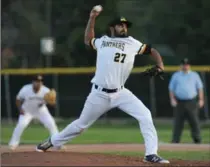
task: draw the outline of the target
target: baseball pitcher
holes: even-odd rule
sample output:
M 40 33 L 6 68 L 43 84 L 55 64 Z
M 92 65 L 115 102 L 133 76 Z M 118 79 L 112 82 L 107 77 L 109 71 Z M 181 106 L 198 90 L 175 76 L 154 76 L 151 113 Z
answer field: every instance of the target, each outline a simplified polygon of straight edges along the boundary
M 55 90 L 51 90 L 45 86 L 43 84 L 43 77 L 40 75 L 38 75 L 33 78 L 33 80 L 32 84 L 28 84 L 23 86 L 19 92 L 16 98 L 16 104 L 18 109 L 20 113 L 19 117 L 18 122 L 15 128 L 11 139 L 9 143 L 9 146 L 11 150 L 12 150 L 16 149 L 19 144 L 20 140 L 20 138 L 25 128 L 27 127 L 31 120 L 35 118 L 41 121 L 42 124 L 49 130 L 51 135 L 52 135 L 58 132 L 58 129 L 54 120 L 47 108 L 46 103 L 51 104 L 49 105 L 54 105 L 56 100 L 56 94 Z
M 101 115 L 113 108 L 117 107 L 134 118 L 139 122 L 141 132 L 143 136 L 145 144 L 145 153 L 144 162 L 162 163 L 169 163 L 169 161 L 162 158 L 157 154 L 158 146 L 158 139 L 156 130 L 154 126 L 150 110 L 130 91 L 124 87 L 126 81 L 133 67 L 135 56 L 139 56 L 143 54 L 149 54 L 155 60 L 157 65 L 150 70 L 147 71 L 150 75 L 155 76 L 163 72 L 164 66 L 160 55 L 157 50 L 151 47 L 151 45 L 144 44 L 130 36 L 128 36 L 128 28 L 131 28 L 132 23 L 123 17 L 112 20 L 109 25 L 110 34 L 102 36 L 101 38 L 95 38 L 94 27 L 96 18 L 101 12 L 94 7 L 91 11 L 88 23 L 86 28 L 84 40 L 85 44 L 96 50 L 97 54 L 96 68 L 95 75 L 92 80 L 92 88 L 90 93 L 87 98 L 80 116 L 77 120 L 74 121 L 59 133 L 53 135 L 45 141 L 37 145 L 36 150 L 40 152 L 43 152 L 53 146 L 61 146 L 67 142 L 70 141 L 92 125 Z

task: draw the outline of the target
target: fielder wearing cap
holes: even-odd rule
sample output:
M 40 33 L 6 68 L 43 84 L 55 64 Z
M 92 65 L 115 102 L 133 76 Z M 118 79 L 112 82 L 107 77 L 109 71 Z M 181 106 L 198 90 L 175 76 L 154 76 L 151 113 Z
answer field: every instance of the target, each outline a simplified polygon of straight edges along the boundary
M 18 121 L 16 127 L 15 127 L 11 138 L 9 144 L 9 149 L 14 150 L 19 146 L 20 142 L 21 136 L 25 129 L 30 123 L 33 119 L 37 119 L 47 128 L 51 135 L 57 133 L 58 133 L 58 129 L 54 119 L 52 115 L 50 113 L 46 105 L 45 98 L 44 100 L 45 95 L 49 93 L 50 89 L 44 85 L 43 84 L 43 76 L 41 75 L 36 75 L 32 76 L 32 83 L 27 84 L 23 85 L 21 89 L 19 91 L 16 97 L 16 105 L 19 112 L 19 116 Z

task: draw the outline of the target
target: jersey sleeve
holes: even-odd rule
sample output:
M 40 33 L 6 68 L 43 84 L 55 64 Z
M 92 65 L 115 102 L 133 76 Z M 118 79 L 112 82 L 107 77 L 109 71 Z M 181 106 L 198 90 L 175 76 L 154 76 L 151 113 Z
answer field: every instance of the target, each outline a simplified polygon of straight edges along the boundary
M 147 44 L 141 44 L 141 45 L 137 53 L 137 54 L 142 55 L 140 54 L 145 54 L 148 46 Z
M 95 50 L 97 50 L 101 44 L 101 38 L 92 38 L 90 42 L 91 49 L 92 48 Z
M 139 55 L 146 54 L 150 53 L 151 49 L 151 45 L 147 44 L 145 44 L 137 40 L 136 41 L 137 54 Z
M 17 100 L 21 100 L 21 101 L 25 99 L 25 87 L 22 87 L 20 91 L 18 93 L 16 97 Z

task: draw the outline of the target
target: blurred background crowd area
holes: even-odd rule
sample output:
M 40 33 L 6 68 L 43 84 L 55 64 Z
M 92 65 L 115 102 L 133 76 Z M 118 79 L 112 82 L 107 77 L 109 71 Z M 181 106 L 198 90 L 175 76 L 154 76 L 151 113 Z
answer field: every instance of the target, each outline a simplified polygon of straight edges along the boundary
M 210 0 L 99 0 L 79 0 L 75 1 L 71 0 L 2 0 L 2 45 L 1 49 L 2 61 L 2 68 L 22 68 L 55 67 L 78 67 L 95 66 L 95 52 L 86 48 L 83 42 L 85 28 L 89 17 L 89 13 L 94 5 L 101 4 L 105 9 L 97 19 L 95 31 L 98 37 L 104 34 L 107 29 L 107 23 L 115 16 L 124 16 L 128 19 L 134 22 L 134 26 L 130 29 L 130 34 L 144 43 L 150 43 L 159 50 L 164 59 L 165 65 L 178 65 L 180 60 L 184 57 L 189 57 L 193 65 L 210 65 L 210 49 L 209 45 L 210 33 L 210 13 L 209 9 L 210 5 Z M 40 40 L 44 37 L 53 37 L 56 42 L 55 46 L 56 50 L 51 56 L 46 56 L 41 53 L 40 48 Z M 136 61 L 136 66 L 145 65 L 151 61 L 148 58 L 143 56 L 140 61 Z

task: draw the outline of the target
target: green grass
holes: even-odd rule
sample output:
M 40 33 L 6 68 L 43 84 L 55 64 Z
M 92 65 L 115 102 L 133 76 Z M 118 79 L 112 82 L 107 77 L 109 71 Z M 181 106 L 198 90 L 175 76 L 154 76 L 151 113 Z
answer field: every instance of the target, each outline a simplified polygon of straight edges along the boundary
M 210 156 L 209 151 L 162 151 L 158 154 L 161 156 L 167 159 L 172 159 L 189 160 L 199 160 L 203 161 L 206 160 L 204 161 L 210 160 Z M 109 152 L 104 154 L 108 154 L 121 155 L 127 156 L 131 156 L 142 157 L 144 156 L 144 153 L 142 152 Z
M 72 144 L 83 144 L 106 143 L 143 143 L 143 139 L 139 129 L 138 125 L 129 127 L 124 125 L 114 125 L 98 126 L 98 125 L 90 128 L 81 135 L 72 141 Z M 35 125 L 31 124 L 24 132 L 22 137 L 21 140 L 25 143 L 36 143 L 43 140 L 47 138 L 49 134 L 48 132 L 43 126 L 39 125 Z M 159 138 L 159 141 L 169 143 L 171 140 L 172 129 L 171 126 L 159 127 L 157 125 L 157 130 Z M 1 129 L 1 142 L 4 143 L 8 143 L 15 125 L 8 125 L 2 124 Z M 184 143 L 192 143 L 192 139 L 191 138 L 189 129 L 185 128 L 185 129 L 182 135 L 182 139 L 181 142 Z M 208 128 L 204 128 L 203 127 L 202 132 L 203 143 L 210 143 L 210 132 Z M 59 125 L 59 129 L 62 130 L 65 126 L 63 125 Z

